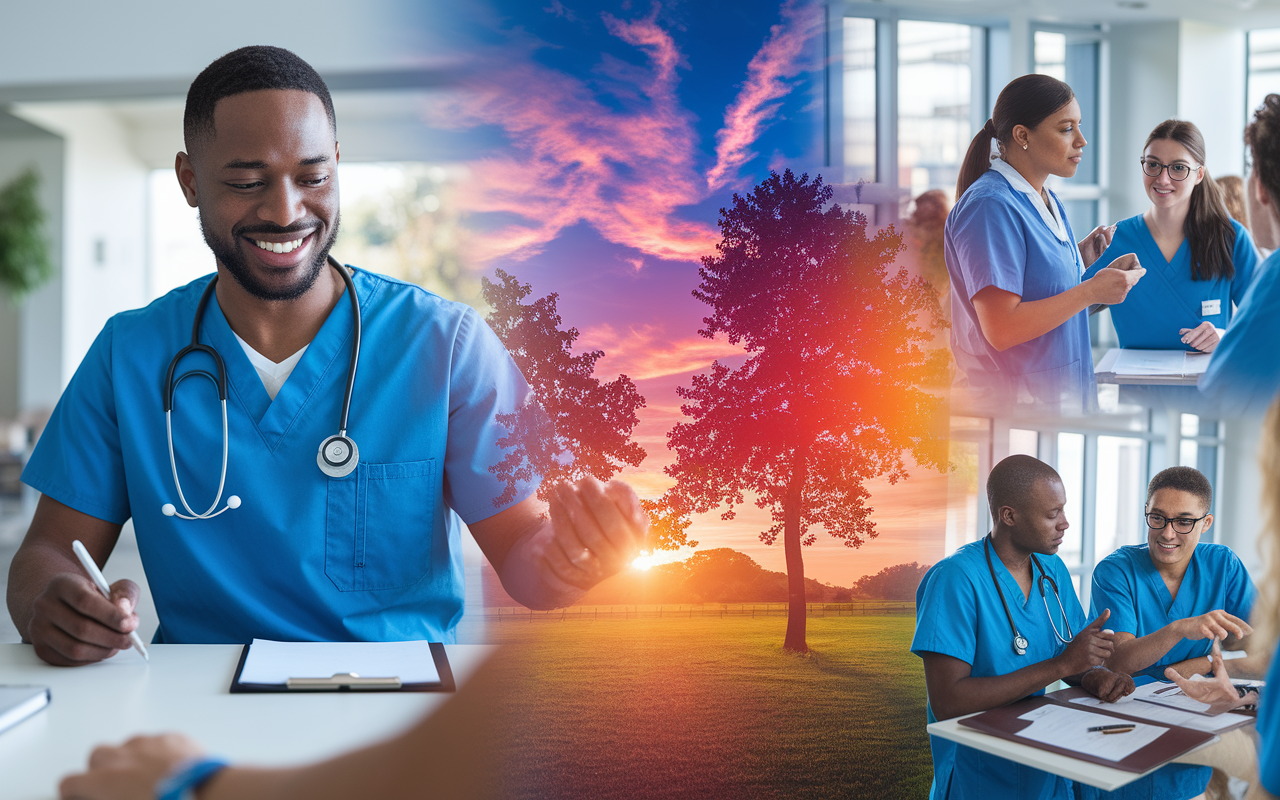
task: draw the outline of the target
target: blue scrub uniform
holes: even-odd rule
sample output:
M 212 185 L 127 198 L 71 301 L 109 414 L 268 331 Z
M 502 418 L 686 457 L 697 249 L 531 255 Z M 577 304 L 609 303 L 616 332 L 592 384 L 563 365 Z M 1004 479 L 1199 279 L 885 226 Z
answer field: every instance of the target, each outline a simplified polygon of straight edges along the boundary
M 1054 634 L 1053 624 L 1065 637 L 1068 633 L 1058 605 L 1046 582 L 1047 606 L 1034 586 L 1025 602 L 1020 586 L 992 549 L 991 562 L 1016 626 L 1030 644 L 1025 655 L 1017 656 L 1012 647 L 1013 634 L 991 577 L 981 540 L 962 547 L 930 569 L 917 590 L 917 626 L 911 649 L 914 654 L 940 653 L 970 664 L 973 677 L 1000 676 L 1058 655 L 1066 648 Z M 1044 800 L 1071 797 L 1071 782 L 1066 779 L 930 735 L 935 775 L 930 800 L 1005 800 Z M 1066 567 L 1056 555 L 1039 555 L 1035 557 L 1060 588 L 1060 598 L 1071 632 L 1080 631 L 1087 623 Z M 936 721 L 931 705 L 927 709 L 928 722 Z
M 1280 261 L 1280 250 L 1267 258 L 1257 270 L 1257 276 L 1238 308 L 1229 330 L 1213 353 L 1208 367 L 1199 382 L 1199 389 L 1224 413 L 1235 412 L 1262 413 L 1280 388 L 1280 336 Z
M 1067 242 L 1060 241 L 1039 214 L 1031 197 L 1013 188 L 1004 176 L 992 168 L 976 180 L 963 194 L 947 218 L 944 231 L 944 254 L 952 286 L 952 351 L 958 367 L 957 387 L 997 404 L 1032 402 L 1066 414 L 1096 410 L 1097 398 L 1086 310 L 1043 336 L 998 352 L 983 335 L 972 298 L 989 285 L 1015 294 L 1028 302 L 1055 296 L 1079 284 L 1082 269 L 1079 252 L 1061 203 L 1053 196 L 1067 231 Z
M 1083 279 L 1088 279 L 1122 255 L 1134 252 L 1147 272 L 1122 302 L 1109 308 L 1121 348 L 1146 349 L 1185 349 L 1179 329 L 1195 327 L 1207 321 L 1224 330 L 1232 318 L 1232 304 L 1239 305 L 1252 282 L 1258 258 L 1253 242 L 1247 230 L 1232 219 L 1235 236 L 1233 255 L 1234 277 L 1230 280 L 1197 281 L 1192 279 L 1190 244 L 1184 240 L 1171 261 L 1166 261 L 1141 215 L 1119 221 L 1110 246 L 1085 273 Z
M 244 643 L 255 637 L 290 641 L 427 640 L 451 642 L 464 604 L 459 517 L 469 524 L 493 515 L 504 486 L 488 470 L 503 457 L 497 441 L 508 433 L 494 418 L 519 406 L 529 389 L 500 341 L 472 309 L 383 276 L 357 270 L 353 278 L 362 311 L 363 339 L 350 410 L 349 434 L 359 446 L 360 464 L 345 478 L 329 478 L 316 466 L 319 443 L 336 432 L 347 376 L 354 321 L 348 298 L 340 298 L 273 402 L 212 296 L 206 307 L 199 340 L 216 348 L 227 364 L 229 448 L 225 493 L 241 496 L 244 505 L 208 520 L 186 520 L 161 515 L 162 504 L 179 504 L 168 453 L 161 387 L 169 360 L 191 340 L 191 328 L 207 275 L 141 308 L 109 319 L 64 392 L 22 476 L 30 486 L 85 514 L 119 524 L 131 518 L 161 624 L 155 641 L 173 643 Z M 222 416 L 213 383 L 194 377 L 177 385 L 172 418 L 174 451 L 184 494 L 194 510 L 204 512 L 217 492 L 222 456 Z M 184 357 L 177 373 L 214 368 L 212 359 L 203 354 Z M 522 486 L 512 504 L 532 494 L 534 486 Z
M 1258 736 L 1257 753 L 1260 782 L 1267 791 L 1274 795 L 1280 796 L 1280 703 L 1272 702 L 1271 694 L 1280 694 L 1280 679 L 1280 648 L 1273 656 L 1266 680 L 1266 686 L 1274 688 L 1265 688 L 1259 703 L 1256 728 Z
M 1194 550 L 1176 598 L 1172 596 L 1151 560 L 1147 544 L 1121 547 L 1097 565 L 1093 576 L 1090 614 L 1095 618 L 1106 608 L 1112 612 L 1105 626 L 1119 633 L 1129 633 L 1139 638 L 1151 634 L 1177 620 L 1195 616 L 1219 609 L 1245 620 L 1249 618 L 1255 598 L 1255 589 L 1244 565 L 1230 548 L 1222 544 L 1200 543 Z M 1172 764 L 1115 792 L 1102 792 L 1091 787 L 1080 787 L 1082 797 L 1133 800 L 1160 798 L 1176 800 L 1193 797 L 1203 792 L 1211 775 L 1209 767 Z M 1164 668 L 1186 659 L 1209 656 L 1212 641 L 1183 639 L 1153 665 L 1132 675 L 1136 684 L 1141 685 L 1164 679 Z

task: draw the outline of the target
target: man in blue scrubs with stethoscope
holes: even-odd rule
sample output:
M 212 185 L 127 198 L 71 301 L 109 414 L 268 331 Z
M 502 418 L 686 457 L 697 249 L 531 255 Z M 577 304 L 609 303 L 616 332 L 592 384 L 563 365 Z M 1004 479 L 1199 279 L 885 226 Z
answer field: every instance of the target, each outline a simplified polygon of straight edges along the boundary
M 1013 455 L 994 466 L 987 481 L 987 493 L 993 519 L 992 532 L 983 540 L 965 545 L 930 569 L 917 590 L 917 627 L 911 650 L 923 658 L 928 697 L 928 720 L 934 722 L 994 708 L 1040 693 L 1058 679 L 1077 684 L 1109 703 L 1133 691 L 1133 679 L 1102 666 L 1113 651 L 1113 632 L 1103 629 L 1107 612 L 1088 624 L 1066 567 L 1056 554 L 1067 529 L 1064 487 L 1055 469 L 1027 455 Z M 1070 798 L 1071 781 L 931 735 L 935 778 L 930 796 L 935 800 L 970 798 L 985 800 Z
M 336 124 L 328 89 L 310 66 L 285 49 L 252 46 L 227 54 L 200 73 L 188 94 L 184 125 L 187 152 L 177 154 L 176 175 L 217 260 L 217 274 L 177 289 L 142 309 L 118 314 L 107 323 L 67 387 L 24 473 L 23 480 L 43 493 L 26 539 L 12 562 L 7 603 L 20 634 L 49 663 L 69 665 L 100 661 L 129 646 L 139 588 L 129 580 L 115 583 L 110 601 L 98 593 L 73 556 L 71 541 L 81 539 L 99 565 L 109 557 L 124 522 L 132 518 L 160 621 L 157 642 L 234 643 L 252 640 L 451 640 L 462 612 L 463 582 L 459 520 L 465 522 L 513 597 L 535 608 L 562 606 L 630 562 L 646 534 L 647 518 L 627 485 L 587 480 L 554 488 L 549 516 L 526 484 L 506 506 L 494 506 L 505 487 L 488 469 L 503 458 L 497 441 L 508 433 L 495 417 L 515 410 L 530 391 L 500 342 L 474 311 L 408 284 L 337 264 L 328 257 L 339 222 Z

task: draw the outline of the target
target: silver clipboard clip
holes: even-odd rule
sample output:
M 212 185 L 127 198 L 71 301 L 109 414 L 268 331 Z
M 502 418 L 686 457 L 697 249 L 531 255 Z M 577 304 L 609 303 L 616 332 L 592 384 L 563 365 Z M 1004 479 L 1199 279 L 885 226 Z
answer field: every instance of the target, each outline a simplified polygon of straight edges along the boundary
M 400 677 L 362 677 L 355 673 L 335 673 L 329 678 L 289 678 L 286 684 L 288 690 L 318 691 L 347 689 L 352 690 L 390 690 L 400 689 L 402 685 Z

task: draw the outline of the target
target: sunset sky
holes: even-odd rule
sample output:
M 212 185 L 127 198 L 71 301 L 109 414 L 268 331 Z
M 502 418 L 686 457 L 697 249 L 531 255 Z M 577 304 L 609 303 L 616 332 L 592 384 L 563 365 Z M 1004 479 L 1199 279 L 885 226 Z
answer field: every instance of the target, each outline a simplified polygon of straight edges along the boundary
M 742 362 L 740 349 L 696 335 L 708 307 L 693 298 L 699 259 L 718 242 L 718 210 L 774 170 L 822 173 L 821 11 L 818 7 L 752 0 L 730 4 L 595 2 L 589 4 L 548 0 L 479 6 L 465 22 L 469 84 L 430 109 L 431 124 L 470 165 L 461 199 L 471 232 L 467 256 L 486 273 L 502 267 L 533 287 L 535 297 L 558 292 L 561 316 L 582 333 L 577 346 L 604 350 L 596 375 L 607 380 L 622 372 L 632 378 L 647 401 L 636 436 L 649 457 L 624 475 L 642 496 L 657 497 L 671 483 L 661 469 L 672 460 L 665 434 L 681 417 L 675 389 L 719 359 L 735 366 Z M 872 488 L 879 537 L 856 551 L 825 535 L 805 551 L 806 576 L 843 586 L 897 562 L 931 563 L 941 557 L 945 478 L 918 468 L 906 482 Z M 728 546 L 748 554 L 767 569 L 784 570 L 781 544 L 767 547 L 757 539 L 768 515 L 750 506 L 729 523 L 712 514 L 696 520 L 689 534 L 704 548 Z

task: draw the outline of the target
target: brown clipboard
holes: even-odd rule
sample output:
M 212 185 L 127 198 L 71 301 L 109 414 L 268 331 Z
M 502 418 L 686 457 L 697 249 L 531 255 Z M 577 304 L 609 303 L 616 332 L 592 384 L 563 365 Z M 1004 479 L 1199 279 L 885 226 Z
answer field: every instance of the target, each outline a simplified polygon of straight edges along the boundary
M 1145 724 L 1168 728 L 1159 738 L 1122 760 L 1113 761 L 1069 749 L 1031 740 L 1018 736 L 1018 732 L 1030 726 L 1033 722 L 1018 718 L 1032 710 L 1048 705 L 1062 706 L 1067 704 L 1046 696 L 1027 698 L 1002 707 L 959 720 L 959 724 L 1003 739 L 1083 761 L 1135 773 L 1142 773 L 1156 768 L 1214 739 L 1217 734 L 1141 720 Z M 1071 705 L 1072 708 L 1128 721 L 1132 719 L 1108 711 Z

